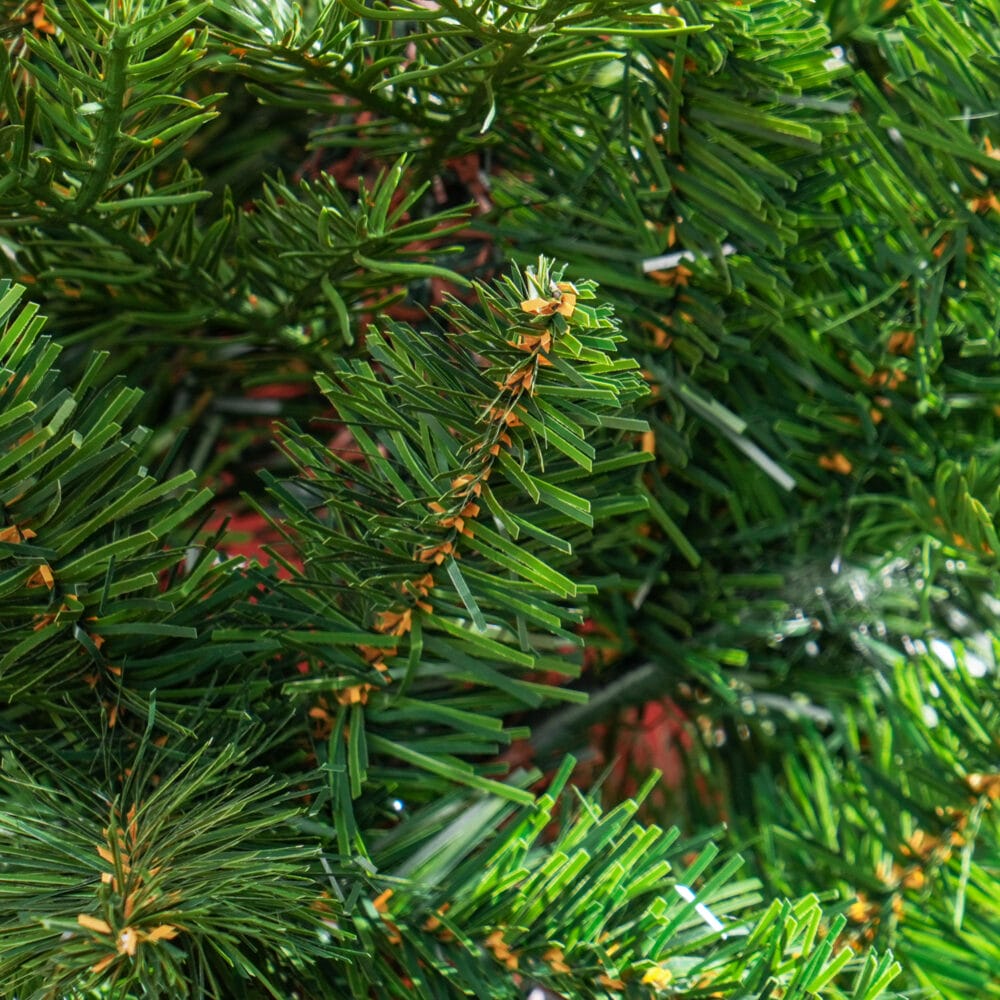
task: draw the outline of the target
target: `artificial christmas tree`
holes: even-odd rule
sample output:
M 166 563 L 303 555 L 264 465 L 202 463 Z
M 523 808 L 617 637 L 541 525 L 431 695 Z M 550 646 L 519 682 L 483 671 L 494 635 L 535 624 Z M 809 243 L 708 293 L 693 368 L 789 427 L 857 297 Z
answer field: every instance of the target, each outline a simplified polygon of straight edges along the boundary
M 12 997 L 760 997 L 997 996 L 998 742 L 995 399 L 1000 255 L 995 194 L 1000 35 L 990 3 L 639 3 L 279 2 L 6 3 L 0 99 L 1 528 L 0 992 Z M 657 729 L 629 738 L 629 725 L 657 718 Z

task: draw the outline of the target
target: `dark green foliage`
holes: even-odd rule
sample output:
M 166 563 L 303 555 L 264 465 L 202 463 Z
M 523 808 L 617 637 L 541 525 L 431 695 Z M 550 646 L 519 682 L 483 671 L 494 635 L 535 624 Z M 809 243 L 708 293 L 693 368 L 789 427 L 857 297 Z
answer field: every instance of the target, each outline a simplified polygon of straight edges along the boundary
M 49 323 L 9 279 L 0 285 L 0 624 L 0 992 L 6 997 L 525 997 L 536 984 L 564 997 L 999 997 L 997 610 L 998 423 L 1000 31 L 988 0 L 650 3 L 223 2 L 5 3 L 0 69 L 0 274 L 29 287 Z M 621 708 L 669 698 L 679 772 L 657 785 L 640 753 L 603 774 L 604 807 L 572 788 L 568 750 L 600 770 L 591 724 L 613 748 Z M 221 513 L 270 529 L 269 566 L 240 556 Z
M 2 963 L 10 988 L 40 996 L 113 995 L 277 996 L 302 987 L 317 995 L 408 995 L 415 981 L 427 996 L 448 996 L 485 976 L 490 997 L 518 997 L 520 986 L 495 970 L 521 967 L 535 980 L 585 996 L 646 992 L 640 981 L 650 974 L 694 988 L 705 982 L 787 982 L 791 991 L 831 984 L 852 953 L 815 940 L 822 913 L 814 898 L 757 916 L 757 882 L 730 880 L 742 862 L 735 856 L 702 880 L 719 849 L 710 844 L 674 876 L 670 836 L 632 823 L 637 803 L 624 803 L 602 820 L 594 802 L 563 816 L 555 842 L 539 842 L 572 768 L 565 765 L 541 800 L 524 788 L 538 773 L 500 783 L 495 765 L 475 767 L 518 732 L 501 725 L 512 709 L 541 704 L 547 686 L 518 677 L 529 669 L 573 670 L 566 661 L 536 652 L 552 638 L 576 644 L 563 625 L 580 614 L 560 605 L 584 589 L 535 554 L 533 541 L 564 552 L 557 530 L 638 505 L 634 493 L 594 490 L 607 511 L 565 487 L 601 485 L 601 458 L 571 436 L 569 385 L 598 426 L 620 424 L 614 405 L 642 391 L 631 364 L 614 361 L 615 324 L 586 281 L 563 293 L 569 315 L 543 312 L 559 278 L 542 259 L 537 270 L 478 292 L 485 317 L 454 303 L 466 334 L 423 338 L 400 324 L 367 340 L 380 373 L 356 362 L 320 379 L 372 467 L 351 468 L 299 431 L 283 438 L 303 477 L 271 484 L 307 567 L 286 583 L 203 550 L 193 559 L 155 544 L 202 505 L 200 494 L 151 519 L 143 501 L 178 493 L 190 476 L 156 485 L 125 445 L 116 454 L 117 487 L 109 490 L 100 447 L 117 436 L 114 393 L 98 394 L 87 420 L 59 446 L 52 413 L 65 423 L 90 389 L 57 390 L 48 375 L 55 355 L 29 308 L 7 326 L 6 391 L 14 394 L 11 453 L 39 438 L 41 456 L 21 463 L 5 543 L 14 556 L 4 616 L 28 626 L 8 630 L 4 768 Z M 92 476 L 44 508 L 20 508 L 60 449 L 72 453 Z M 87 566 L 51 524 L 62 511 L 69 530 L 90 486 L 106 489 L 104 507 L 68 536 L 90 550 Z M 873 998 L 896 967 L 872 958 L 845 996 Z M 487 530 L 468 507 L 472 495 L 498 511 L 496 531 Z M 312 738 L 288 713 L 315 694 Z M 306 675 L 290 680 L 281 662 L 299 658 Z M 736 941 L 715 952 L 724 916 Z M 25 588 L 42 594 L 35 611 L 18 603 Z M 402 902 L 389 906 L 372 895 L 386 885 Z M 619 458 L 605 462 L 613 472 L 636 464 Z M 400 420 L 415 409 L 426 414 L 420 424 Z M 20 290 L 8 288 L 4 308 L 12 309 Z M 662 897 L 677 879 L 686 895 Z M 36 430 L 16 425 L 23 411 Z
M 333 921 L 302 902 L 316 891 L 319 847 L 299 841 L 290 824 L 302 811 L 288 792 L 247 764 L 247 750 L 175 739 L 167 752 L 154 751 L 151 728 L 137 741 L 103 738 L 82 727 L 59 751 L 57 768 L 52 747 L 25 746 L 24 736 L 4 756 L 5 815 L 0 826 L 10 848 L 5 854 L 4 909 L 18 916 L 5 918 L 2 969 L 5 988 L 27 995 L 77 995 L 110 982 L 118 995 L 199 996 L 240 994 L 247 980 L 257 980 L 273 995 L 282 995 L 281 981 L 271 977 L 286 961 L 299 975 L 320 956 L 350 956 Z M 99 760 L 86 759 L 87 738 L 103 745 Z M 251 746 L 261 733 L 244 732 L 242 742 Z M 127 762 L 127 774 L 115 773 Z

